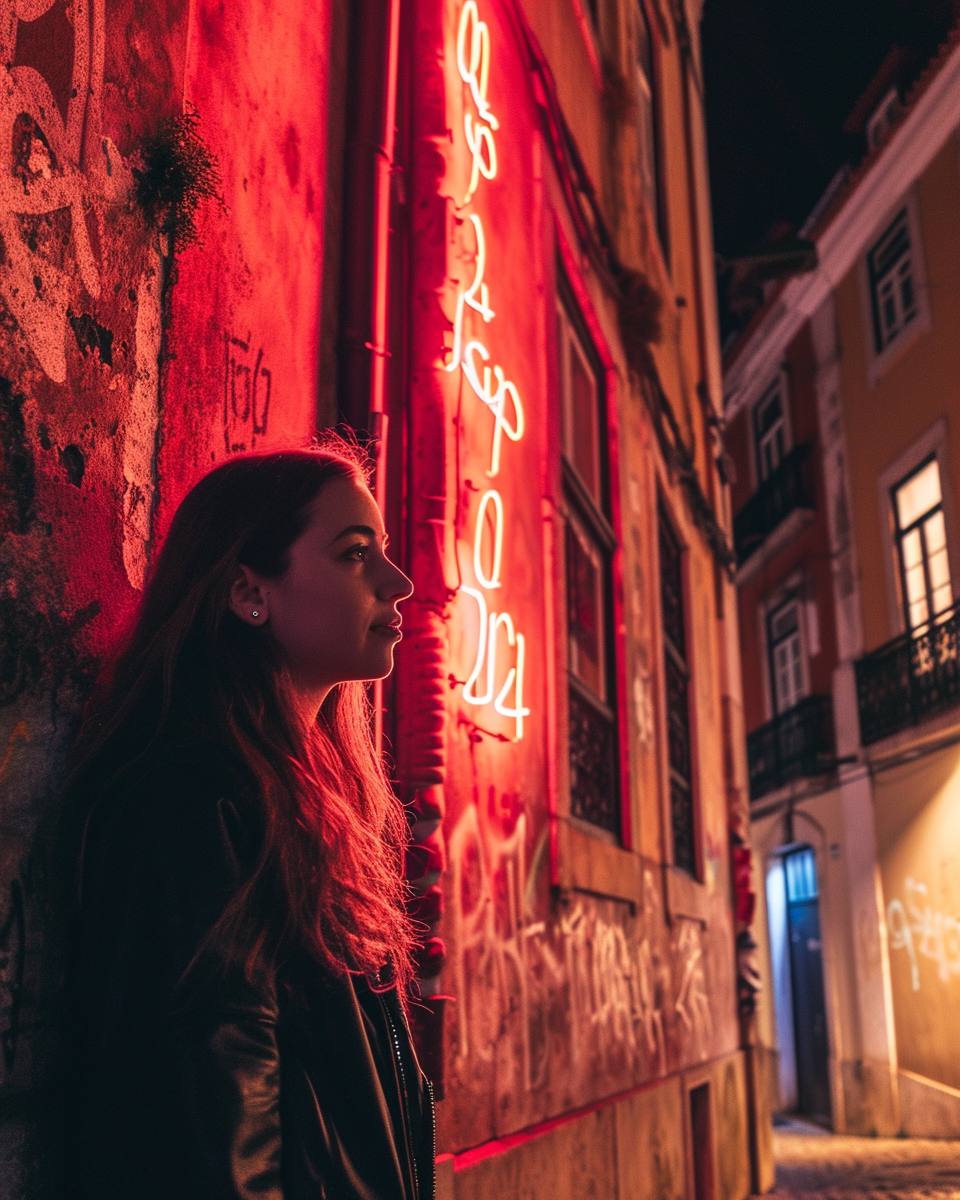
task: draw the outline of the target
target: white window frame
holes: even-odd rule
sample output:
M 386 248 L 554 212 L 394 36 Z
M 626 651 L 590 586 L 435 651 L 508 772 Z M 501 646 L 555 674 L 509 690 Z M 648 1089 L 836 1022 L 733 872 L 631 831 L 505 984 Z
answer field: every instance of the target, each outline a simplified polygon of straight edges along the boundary
M 875 387 L 888 369 L 921 335 L 930 330 L 929 294 L 924 252 L 920 229 L 919 212 L 915 188 L 911 188 L 887 213 L 875 230 L 858 262 L 858 276 L 869 387 Z M 870 278 L 869 254 L 905 208 L 907 228 L 910 243 L 910 257 L 917 314 L 878 352 L 876 345 L 872 286 Z
M 756 426 L 757 410 L 774 388 L 778 388 L 781 396 L 784 437 L 784 459 L 794 447 L 790 407 L 790 396 L 788 376 L 789 372 L 785 365 L 781 365 L 777 372 L 772 376 L 753 402 L 749 405 L 748 416 L 748 427 L 750 447 L 750 457 L 753 479 L 753 490 L 757 489 L 765 480 L 762 476 Z
M 874 109 L 866 125 L 866 139 L 868 151 L 875 149 L 880 143 L 893 124 L 900 110 L 899 94 L 896 87 L 891 87 Z
M 954 603 L 960 602 L 960 529 L 953 475 L 950 468 L 946 416 L 941 416 L 931 427 L 884 469 L 877 479 L 878 512 L 881 536 L 885 547 L 883 552 L 891 637 L 907 632 L 909 627 L 902 589 L 893 500 L 893 489 L 910 475 L 927 459 L 935 457 L 939 468 L 946 536 Z
M 781 639 L 776 645 L 773 640 L 771 625 L 774 616 L 780 611 L 792 606 L 796 613 L 796 625 L 795 636 L 799 651 L 800 679 L 800 691 L 792 703 L 784 708 L 783 712 L 788 711 L 809 695 L 809 681 L 808 658 L 804 625 L 806 614 L 806 607 L 802 598 L 794 593 L 776 606 L 770 606 L 767 613 L 768 659 L 768 667 L 771 677 L 771 695 L 774 712 L 778 716 L 782 715 L 780 709 L 777 684 L 777 665 L 774 660 L 775 646 L 781 644 L 788 639 Z
M 811 619 L 810 608 L 815 605 L 815 599 L 811 599 L 812 582 L 807 579 L 801 571 L 795 570 L 771 592 L 758 603 L 756 613 L 763 664 L 762 678 L 766 720 L 771 721 L 778 715 L 772 666 L 769 626 L 769 619 L 775 611 L 791 600 L 796 600 L 799 611 L 799 627 L 801 643 L 804 698 L 812 694 L 810 667 L 812 654 L 810 625 Z M 819 622 L 819 612 L 815 619 Z
M 560 364 L 561 450 L 569 465 L 577 474 L 598 510 L 602 511 L 602 500 L 604 485 L 603 469 L 602 436 L 602 400 L 595 367 L 591 363 L 568 311 L 562 300 L 557 298 L 556 309 L 560 350 Z M 571 360 L 571 355 L 576 355 L 582 369 L 592 386 L 594 404 L 598 417 L 593 467 L 599 495 L 591 495 L 587 480 L 581 474 L 575 461 L 572 443 L 576 435 L 573 407 L 573 374 Z

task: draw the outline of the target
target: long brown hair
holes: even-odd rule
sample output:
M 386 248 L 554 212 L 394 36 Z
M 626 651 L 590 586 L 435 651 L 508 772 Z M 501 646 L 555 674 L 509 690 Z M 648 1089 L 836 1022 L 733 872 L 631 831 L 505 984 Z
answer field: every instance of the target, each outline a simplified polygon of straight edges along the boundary
M 287 666 L 268 626 L 254 627 L 238 619 L 228 607 L 229 592 L 241 563 L 272 579 L 283 575 L 289 564 L 289 549 L 309 523 L 308 507 L 329 481 L 346 477 L 368 482 L 361 458 L 347 443 L 331 442 L 320 448 L 241 455 L 214 468 L 189 492 L 177 511 L 149 579 L 135 626 L 99 681 L 81 732 L 78 761 L 68 792 L 81 800 L 72 822 L 75 829 L 85 821 L 107 782 L 138 768 L 158 746 L 187 732 L 221 749 L 239 769 L 258 807 L 263 846 L 252 875 L 221 920 L 245 931 L 248 966 L 262 951 L 274 956 L 292 940 L 335 971 L 359 971 L 403 985 L 410 980 L 410 931 L 404 911 L 403 854 L 408 827 L 372 742 L 369 703 L 363 683 L 342 683 L 331 690 L 314 725 L 304 732 Z

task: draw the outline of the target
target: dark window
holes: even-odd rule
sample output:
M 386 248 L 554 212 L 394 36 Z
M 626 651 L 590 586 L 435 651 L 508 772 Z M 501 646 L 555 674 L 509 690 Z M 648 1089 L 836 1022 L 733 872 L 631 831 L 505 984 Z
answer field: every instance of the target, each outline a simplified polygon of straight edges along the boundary
M 606 450 L 603 372 L 568 288 L 561 276 L 561 301 L 557 307 L 562 463 L 564 497 L 570 760 L 570 797 L 572 814 L 619 837 L 621 829 L 619 773 L 611 610 L 611 558 L 616 542 L 609 520 L 610 509 Z
M 637 0 L 635 31 L 635 66 L 637 101 L 637 164 L 640 176 L 640 196 L 653 217 L 665 259 L 669 262 L 669 249 L 662 175 L 660 163 L 659 97 L 654 44 L 650 25 L 643 0 Z
M 876 352 L 880 353 L 898 336 L 917 315 L 917 304 L 913 252 L 911 244 L 907 209 L 903 208 L 869 253 L 867 257 Z
M 674 864 L 694 876 L 697 872 L 690 722 L 689 670 L 686 646 L 685 608 L 682 549 L 668 517 L 661 507 L 658 514 L 660 567 L 667 719 L 670 803 Z
M 772 474 L 783 459 L 787 451 L 786 436 L 785 401 L 781 382 L 779 380 L 770 387 L 754 408 L 754 423 L 758 476 L 761 482 Z
M 900 565 L 902 591 L 908 627 L 914 631 L 951 607 L 953 602 L 939 466 L 935 457 L 928 460 L 898 484 L 892 493 L 897 546 Z

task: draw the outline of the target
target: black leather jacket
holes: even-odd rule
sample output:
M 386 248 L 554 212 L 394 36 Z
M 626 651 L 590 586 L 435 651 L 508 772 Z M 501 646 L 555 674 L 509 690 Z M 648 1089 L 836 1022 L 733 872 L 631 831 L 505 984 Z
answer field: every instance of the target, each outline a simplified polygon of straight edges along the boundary
M 69 1103 L 71 1195 L 93 1200 L 433 1200 L 433 1107 L 430 1089 L 417 1064 L 397 994 L 373 992 L 362 977 L 334 976 L 305 955 L 286 959 L 281 967 L 244 972 L 214 939 L 204 946 L 183 982 L 178 984 L 208 933 L 242 883 L 256 853 L 255 822 L 215 756 L 182 746 L 166 750 L 143 777 L 100 798 L 89 821 L 82 854 L 80 903 L 66 997 L 70 1069 Z

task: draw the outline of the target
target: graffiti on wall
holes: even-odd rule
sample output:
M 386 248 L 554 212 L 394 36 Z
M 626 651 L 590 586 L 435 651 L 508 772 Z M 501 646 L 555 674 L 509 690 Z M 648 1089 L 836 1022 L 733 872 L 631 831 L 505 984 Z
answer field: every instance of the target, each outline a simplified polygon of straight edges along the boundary
M 12 0 L 0 21 L 0 144 L 10 148 L 10 170 L 0 171 L 0 229 L 6 253 L 0 267 L 0 295 L 41 368 L 57 384 L 67 380 L 66 345 L 72 276 L 77 273 L 88 295 L 95 300 L 100 295 L 100 276 L 91 239 L 91 193 L 99 182 L 80 169 L 85 136 L 96 121 L 103 76 L 104 34 L 104 0 Z M 110 180 L 120 158 L 109 139 L 102 139 L 103 171 L 97 173 Z
M 653 869 L 644 870 L 644 910 L 634 927 L 617 915 L 606 916 L 586 896 L 572 901 L 553 922 L 536 917 L 538 877 L 545 866 L 546 834 L 538 838 L 531 853 L 527 847 L 528 821 L 522 810 L 504 827 L 474 802 L 463 812 L 448 841 L 451 865 L 453 972 L 458 1000 L 455 1060 L 461 1071 L 472 1061 L 501 1063 L 498 1086 L 532 1090 L 546 1083 L 550 1056 L 550 1032 L 561 1027 L 574 1069 L 589 1074 L 598 1057 L 658 1076 L 668 1073 L 672 1051 L 683 1049 L 693 1058 L 707 1058 L 713 1031 L 701 926 L 695 921 L 677 921 L 672 935 L 666 932 L 659 889 Z
M 256 346 L 250 333 L 241 338 L 230 332 L 224 332 L 224 369 L 222 422 L 225 452 L 229 454 L 254 449 L 259 439 L 267 435 L 272 384 L 272 372 L 265 364 L 265 352 L 263 346 Z
M 5 251 L 0 267 L 0 293 L 11 333 L 16 328 L 28 369 L 34 361 L 48 382 L 64 386 L 70 371 L 83 371 L 85 391 L 101 383 L 89 374 L 99 372 L 114 404 L 129 400 L 119 428 L 123 565 L 130 585 L 142 589 L 149 550 L 156 476 L 161 300 L 159 247 L 146 247 L 146 264 L 113 261 L 116 219 L 129 211 L 134 182 L 131 166 L 102 128 L 106 28 L 104 0 L 12 0 L 0 21 L 0 142 L 8 159 L 0 173 L 0 234 Z M 96 315 L 98 301 L 114 310 L 126 300 L 135 306 L 131 339 L 125 339 Z M 133 279 L 119 281 L 111 292 L 105 292 L 105 277 L 121 264 L 132 270 Z M 69 478 L 79 486 L 83 468 L 82 450 L 75 444 L 67 448 L 78 466 Z
M 902 950 L 906 952 L 910 967 L 912 991 L 921 990 L 919 958 L 923 957 L 936 963 L 938 979 L 945 984 L 960 975 L 960 918 L 934 909 L 929 900 L 929 891 L 926 884 L 907 876 L 903 886 L 904 901 L 896 897 L 890 901 L 887 908 L 888 935 L 891 950 Z

